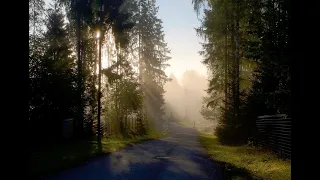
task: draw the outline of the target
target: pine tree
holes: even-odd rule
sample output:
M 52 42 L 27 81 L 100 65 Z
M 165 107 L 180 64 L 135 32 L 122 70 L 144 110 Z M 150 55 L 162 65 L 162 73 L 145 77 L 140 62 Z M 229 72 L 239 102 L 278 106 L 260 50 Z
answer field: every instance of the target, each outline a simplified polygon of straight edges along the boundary
M 75 98 L 75 84 L 74 59 L 71 54 L 72 54 L 70 42 L 68 38 L 68 33 L 65 27 L 64 16 L 60 8 L 56 2 L 52 8 L 48 10 L 48 19 L 46 24 L 47 30 L 44 35 L 45 43 L 46 47 L 43 54 L 41 57 L 41 70 L 37 77 L 32 77 L 33 83 L 37 85 L 39 89 L 34 89 L 33 93 L 37 93 L 40 95 L 31 94 L 33 100 L 38 106 L 34 106 L 36 112 L 31 116 L 32 120 L 37 122 L 32 126 L 35 128 L 39 128 L 38 130 L 48 137 L 57 138 L 61 136 L 61 124 L 62 120 L 74 117 L 74 109 L 76 104 L 74 100 Z M 37 118 L 33 115 L 39 116 Z
M 249 129 L 254 129 L 254 121 L 257 116 L 265 114 L 286 113 L 290 113 L 290 93 L 289 89 L 290 81 L 290 72 L 287 53 L 288 23 L 288 10 L 287 4 L 283 1 L 257 1 L 249 0 L 245 1 L 231 0 L 205 0 L 194 0 L 194 6 L 197 13 L 205 2 L 208 8 L 204 10 L 204 18 L 201 27 L 197 30 L 199 35 L 205 38 L 206 42 L 203 45 L 203 50 L 200 54 L 204 56 L 204 64 L 206 64 L 211 72 L 211 77 L 208 92 L 212 100 L 208 102 L 208 106 L 215 106 L 223 101 L 217 97 L 224 93 L 224 107 L 217 132 L 220 140 L 241 141 L 245 142 L 248 135 Z
M 139 33 L 139 53 L 140 61 L 139 65 L 140 73 L 140 77 L 142 81 L 142 89 L 144 93 L 145 107 L 145 112 L 148 118 L 153 120 L 156 126 L 160 127 L 162 123 L 162 115 L 164 115 L 164 110 L 162 106 L 164 105 L 164 100 L 163 96 L 164 92 L 163 86 L 167 80 L 167 76 L 164 72 L 164 70 L 167 65 L 166 62 L 171 58 L 167 55 L 170 53 L 164 40 L 164 35 L 162 29 L 162 24 L 161 20 L 157 18 L 158 7 L 157 8 L 154 0 L 142 0 L 137 3 L 140 5 L 140 15 L 138 21 L 137 30 Z

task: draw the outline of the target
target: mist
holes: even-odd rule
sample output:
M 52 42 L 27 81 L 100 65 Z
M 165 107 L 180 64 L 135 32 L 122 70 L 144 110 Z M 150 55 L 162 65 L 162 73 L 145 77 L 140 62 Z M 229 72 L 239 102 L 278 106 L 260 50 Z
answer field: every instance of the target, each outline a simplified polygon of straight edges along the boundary
M 185 121 L 198 124 L 206 124 L 210 123 L 209 121 L 204 119 L 200 113 L 201 108 L 202 104 L 202 100 L 206 95 L 205 91 L 208 86 L 208 82 L 205 76 L 201 75 L 195 70 L 189 70 L 184 72 L 179 82 L 177 78 L 174 74 L 170 74 L 171 81 L 166 84 L 164 88 L 166 92 L 164 96 L 165 100 L 165 109 L 166 115 L 170 120 L 171 114 L 175 120 L 181 121 Z

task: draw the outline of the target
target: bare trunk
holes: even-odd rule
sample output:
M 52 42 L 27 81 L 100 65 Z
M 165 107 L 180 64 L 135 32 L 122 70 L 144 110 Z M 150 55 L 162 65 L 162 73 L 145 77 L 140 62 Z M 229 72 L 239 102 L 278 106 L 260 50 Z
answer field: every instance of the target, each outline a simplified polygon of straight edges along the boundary
M 121 127 L 121 120 L 119 120 L 119 111 L 118 113 L 119 107 L 118 109 L 119 104 L 118 99 L 118 79 L 116 79 L 115 82 L 115 103 L 116 119 L 116 124 L 118 129 L 117 129 L 119 133 L 119 127 Z M 116 64 L 119 64 L 118 63 L 118 48 L 117 51 Z M 117 75 L 119 74 L 119 70 L 118 65 L 117 65 L 116 70 Z M 119 121 L 119 125 L 118 123 Z
M 127 109 L 123 110 L 125 111 L 124 115 L 125 119 L 125 132 L 128 128 L 128 124 L 127 113 Z M 130 126 L 130 123 L 129 124 Z
M 110 66 L 110 47 L 108 43 L 107 46 L 107 54 L 108 60 L 107 58 L 108 65 L 108 69 Z M 109 133 L 111 134 L 112 129 L 110 128 L 112 128 L 111 125 L 111 118 L 108 118 L 107 120 L 109 127 Z M 109 96 L 108 95 L 110 94 L 108 94 L 109 90 L 109 85 L 107 80 L 107 95 L 108 97 L 107 96 L 107 100 Z M 106 105 L 106 110 L 107 112 L 106 111 L 107 115 L 110 111 L 109 110 L 110 106 L 108 105 Z M 108 34 L 109 36 L 109 32 L 107 32 Z
M 93 123 L 95 118 L 96 109 L 95 109 L 96 107 L 95 102 L 96 104 L 95 100 L 96 94 L 96 85 L 95 87 L 96 83 L 97 73 L 96 74 L 97 66 L 97 53 L 96 48 L 95 49 L 94 54 L 94 58 L 93 73 L 92 90 L 93 101 L 92 106 L 92 119 L 90 121 L 90 130 L 91 134 L 93 134 L 92 131 L 93 127 Z M 95 46 L 93 47 L 96 47 L 97 47 L 98 43 L 99 42 L 95 41 Z
M 35 8 L 36 10 L 36 5 L 35 0 L 33 2 L 33 17 L 34 15 L 33 20 L 33 47 L 35 47 L 35 41 L 36 27 L 36 13 Z
M 226 18 L 225 36 L 225 66 L 224 64 L 225 68 L 225 109 L 227 109 L 228 101 L 228 19 L 227 19 L 228 17 L 227 8 L 225 8 Z
M 236 86 L 235 101 L 236 117 L 237 121 L 239 121 L 240 111 L 239 113 L 240 105 L 240 69 L 240 65 L 239 48 L 239 2 L 240 1 L 236 0 L 236 23 L 235 36 L 236 34 L 235 41 L 235 53 L 236 67 L 235 65 L 236 71 Z
M 141 23 L 139 20 L 139 29 L 138 36 L 139 44 L 138 42 L 139 46 L 138 50 L 139 56 L 139 80 L 140 86 L 142 93 L 143 94 L 144 94 L 143 81 L 143 64 L 141 56 L 141 42 L 142 44 L 141 39 Z M 143 104 L 141 108 L 141 119 L 142 117 L 141 121 L 143 124 L 145 103 L 144 101 Z M 141 17 L 141 7 L 140 0 L 139 5 L 139 14 Z
M 103 16 L 103 12 L 102 9 L 103 5 L 101 1 L 100 10 L 100 30 L 99 47 L 99 61 L 98 78 L 98 113 L 97 117 L 98 119 L 97 126 L 98 136 L 102 135 L 101 134 L 101 63 L 101 54 L 102 46 L 103 34 L 102 25 L 103 19 L 102 21 Z
M 138 37 L 138 56 L 139 72 L 139 81 L 141 87 L 142 85 L 142 67 L 141 52 L 141 24 L 140 20 L 141 22 L 141 18 L 140 16 L 139 25 L 138 23 L 139 28 Z M 141 17 L 141 5 L 139 1 L 139 14 Z
M 235 45 L 235 18 L 233 13 L 230 15 L 232 16 L 231 19 L 231 48 L 232 54 L 231 73 L 232 71 L 231 80 L 231 84 L 232 104 L 232 117 L 234 118 L 236 116 L 235 107 L 235 101 L 236 93 L 235 95 L 236 84 L 235 86 L 236 73 L 235 69 L 236 63 L 235 64 L 236 60 Z M 235 122 L 231 121 L 231 125 L 233 128 L 234 123 Z M 233 8 L 232 7 L 233 11 L 231 12 L 234 12 L 234 3 L 232 4 Z
M 81 50 L 81 18 L 79 13 L 77 16 L 76 24 L 77 23 L 76 31 L 77 37 L 77 58 L 78 58 L 77 62 L 78 68 L 77 67 L 78 73 L 78 99 L 78 117 L 77 128 L 79 135 L 82 135 L 83 125 L 83 115 L 82 96 L 82 69 Z

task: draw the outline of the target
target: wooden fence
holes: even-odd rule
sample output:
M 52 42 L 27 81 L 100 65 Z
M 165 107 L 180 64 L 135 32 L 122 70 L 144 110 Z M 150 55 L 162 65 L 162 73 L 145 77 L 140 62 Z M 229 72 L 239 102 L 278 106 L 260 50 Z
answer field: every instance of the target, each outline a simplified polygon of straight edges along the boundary
M 258 131 L 258 143 L 263 146 L 269 148 L 278 153 L 286 157 L 291 158 L 291 118 L 287 118 L 286 115 L 268 115 L 264 116 L 259 116 L 256 122 L 257 127 Z

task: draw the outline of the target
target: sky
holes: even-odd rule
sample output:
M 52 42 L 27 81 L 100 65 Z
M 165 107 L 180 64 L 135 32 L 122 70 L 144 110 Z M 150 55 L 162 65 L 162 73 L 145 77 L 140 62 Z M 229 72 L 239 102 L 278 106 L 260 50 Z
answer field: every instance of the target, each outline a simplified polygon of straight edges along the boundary
M 165 40 L 168 44 L 168 46 L 171 51 L 170 55 L 172 58 L 168 63 L 172 66 L 167 68 L 166 72 L 169 76 L 172 72 L 181 82 L 181 77 L 183 73 L 187 70 L 196 70 L 201 74 L 205 76 L 207 75 L 206 67 L 201 63 L 202 59 L 198 52 L 201 50 L 201 45 L 198 43 L 202 41 L 196 34 L 195 28 L 200 27 L 200 21 L 197 16 L 197 15 L 193 9 L 192 0 L 157 0 L 157 6 L 159 6 L 158 16 L 163 22 L 163 27 L 165 35 Z
M 168 44 L 168 48 L 172 51 L 170 55 L 173 58 L 168 62 L 171 66 L 166 69 L 166 73 L 168 76 L 172 73 L 176 76 L 180 83 L 181 81 L 181 77 L 183 73 L 187 70 L 194 70 L 198 71 L 202 75 L 207 76 L 206 67 L 201 63 L 202 59 L 198 52 L 201 50 L 201 45 L 198 43 L 201 42 L 201 38 L 197 37 L 195 29 L 200 26 L 200 21 L 197 16 L 193 8 L 192 0 L 156 0 L 156 3 L 159 8 L 158 16 L 163 22 L 162 26 L 165 34 L 165 40 Z M 52 2 L 52 0 L 44 0 L 48 5 L 48 2 Z

